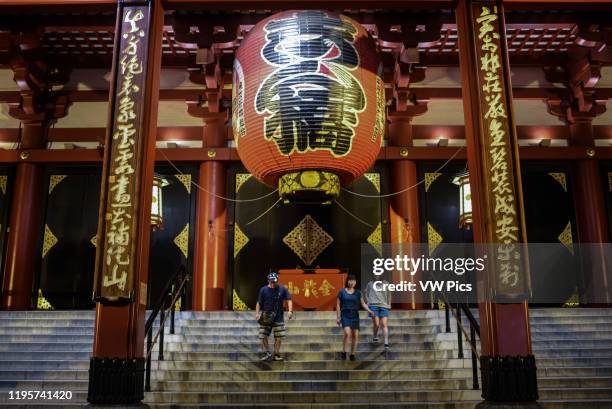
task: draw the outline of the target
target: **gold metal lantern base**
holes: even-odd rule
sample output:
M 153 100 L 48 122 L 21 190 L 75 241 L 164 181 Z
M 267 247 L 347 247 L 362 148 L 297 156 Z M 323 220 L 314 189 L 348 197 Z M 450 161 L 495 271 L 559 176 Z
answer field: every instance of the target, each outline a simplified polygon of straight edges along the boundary
M 286 203 L 290 202 L 309 203 L 318 203 L 327 204 L 340 195 L 340 178 L 335 174 L 330 172 L 318 170 L 303 170 L 305 171 L 293 172 L 282 175 L 279 180 L 279 192 L 280 196 Z

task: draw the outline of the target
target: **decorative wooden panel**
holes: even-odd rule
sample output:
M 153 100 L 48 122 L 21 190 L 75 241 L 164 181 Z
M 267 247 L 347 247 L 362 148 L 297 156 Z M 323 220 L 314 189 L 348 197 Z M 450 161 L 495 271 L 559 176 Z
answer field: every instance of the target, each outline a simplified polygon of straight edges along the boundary
M 151 234 L 149 274 L 149 308 L 155 303 L 168 280 L 181 264 L 185 264 L 189 273 L 192 271 L 194 230 L 196 223 L 196 200 L 198 189 L 194 183 L 197 183 L 196 176 L 196 169 L 190 168 L 181 168 L 180 173 L 172 167 L 156 166 L 156 173 L 164 177 L 170 183 L 162 188 L 163 202 L 163 229 L 154 230 Z M 191 305 L 191 298 L 189 294 L 181 303 L 179 307 L 189 309 Z M 187 293 L 190 293 L 190 286 Z
M 74 167 L 59 169 L 50 169 L 47 174 L 47 193 L 44 222 L 41 234 L 41 245 L 40 250 L 41 266 L 38 280 L 36 305 L 38 309 L 86 309 L 93 308 L 92 295 L 95 254 L 96 249 L 91 240 L 96 235 L 100 184 L 100 169 L 88 167 Z
M 574 256 L 575 219 L 571 186 L 569 167 L 562 164 L 553 163 L 522 162 L 522 171 L 523 194 L 527 229 L 527 238 L 530 243 L 547 243 L 548 252 L 535 251 L 529 252 L 531 280 L 531 289 L 535 301 L 534 305 L 571 298 L 576 291 L 580 281 L 580 268 Z

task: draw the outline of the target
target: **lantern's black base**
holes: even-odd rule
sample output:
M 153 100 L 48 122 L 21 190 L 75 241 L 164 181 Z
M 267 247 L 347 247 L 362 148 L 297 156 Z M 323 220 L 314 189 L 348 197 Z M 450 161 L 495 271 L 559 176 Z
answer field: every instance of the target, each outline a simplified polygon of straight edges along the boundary
M 482 384 L 482 396 L 487 402 L 519 403 L 523 404 L 536 401 L 538 397 L 537 377 L 535 359 L 533 355 L 525 356 L 508 356 L 502 357 L 480 356 Z
M 117 405 L 139 405 L 144 397 L 144 374 L 145 362 L 144 358 L 106 358 L 92 357 L 90 360 L 89 381 L 88 396 L 87 400 L 92 404 Z

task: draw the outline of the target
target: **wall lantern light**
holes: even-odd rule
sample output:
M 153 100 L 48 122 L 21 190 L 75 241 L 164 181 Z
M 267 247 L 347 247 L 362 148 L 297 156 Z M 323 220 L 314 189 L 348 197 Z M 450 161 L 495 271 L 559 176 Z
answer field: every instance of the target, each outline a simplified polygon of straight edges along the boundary
M 153 230 L 163 229 L 163 217 L 162 188 L 169 184 L 168 180 L 161 175 L 155 174 L 153 178 L 152 200 L 151 205 L 151 226 Z
M 470 229 L 472 222 L 472 209 L 471 192 L 469 180 L 469 172 L 466 170 L 454 176 L 452 183 L 459 186 L 460 198 L 459 227 L 462 228 Z

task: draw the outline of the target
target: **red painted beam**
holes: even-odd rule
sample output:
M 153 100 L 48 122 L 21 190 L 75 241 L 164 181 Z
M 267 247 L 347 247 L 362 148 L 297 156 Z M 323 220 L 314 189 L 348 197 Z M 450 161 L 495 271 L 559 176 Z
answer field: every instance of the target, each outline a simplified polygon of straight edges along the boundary
M 549 98 L 556 99 L 562 98 L 566 96 L 568 91 L 563 88 L 554 88 L 513 88 L 513 95 L 514 99 L 540 100 Z M 415 87 L 410 89 L 411 94 L 418 99 L 461 99 L 461 88 L 456 88 L 448 87 L 444 88 L 422 87 L 424 88 Z M 193 89 L 167 89 L 160 91 L 160 100 L 167 101 L 179 101 L 196 100 L 205 90 Z M 74 90 L 68 91 L 70 100 L 74 102 L 108 102 L 108 90 Z M 13 91 L 0 91 L 0 102 L 9 103 L 19 103 L 19 91 Z M 607 100 L 612 98 L 612 88 L 596 88 L 594 98 L 600 100 Z M 224 90 L 224 98 L 231 98 L 231 90 Z M 388 90 L 388 97 L 392 98 L 392 90 Z
M 37 163 L 101 163 L 101 152 L 93 149 L 50 150 L 40 149 L 26 151 L 18 150 L 0 150 L 0 163 L 32 162 Z M 589 156 L 587 149 L 580 147 L 520 147 L 520 159 L 525 160 L 565 160 L 569 161 L 593 158 L 603 160 L 612 159 L 612 147 L 596 147 L 594 156 Z M 399 147 L 383 147 L 377 159 L 383 161 L 407 159 L 421 161 L 440 160 L 447 160 L 454 156 L 453 160 L 466 160 L 466 147 L 408 147 L 408 156 L 401 156 Z M 175 149 L 156 149 L 156 163 L 161 164 L 168 161 L 175 162 L 200 162 L 212 160 L 231 161 L 240 161 L 239 156 L 235 148 L 214 148 L 215 156 L 211 157 L 208 148 L 179 148 Z M 20 159 L 21 152 L 27 152 L 28 158 Z
M 378 160 L 399 160 L 403 159 L 416 160 L 446 160 L 450 158 L 454 155 L 454 159 L 459 160 L 466 160 L 467 156 L 465 147 L 411 147 L 407 148 L 393 147 L 383 147 L 378 157 Z M 407 150 L 407 156 L 402 156 L 402 151 Z
M 78 6 L 85 5 L 83 6 L 94 5 L 116 5 L 118 0 L 3 0 L 2 5 L 11 6 L 36 6 L 40 5 L 45 6 L 55 6 L 59 5 L 68 6 Z
M 313 1 L 295 0 L 290 2 L 290 9 L 372 9 L 370 8 L 383 9 L 387 8 L 396 10 L 403 9 L 421 9 L 438 8 L 442 7 L 451 8 L 453 0 L 420 0 L 416 1 L 396 0 L 315 0 Z M 246 10 L 278 10 L 287 9 L 289 3 L 285 0 L 165 0 L 168 9 L 211 10 L 235 10 L 239 9 Z
M 50 128 L 48 138 L 49 142 L 98 142 L 103 141 L 106 130 L 102 128 Z M 412 125 L 413 139 L 426 140 L 436 140 L 441 138 L 461 140 L 465 138 L 464 125 Z M 553 126 L 538 126 L 530 125 L 517 127 L 519 139 L 532 139 L 536 140 L 547 139 L 557 140 L 570 138 L 569 128 L 563 125 Z M 157 141 L 198 141 L 203 139 L 203 128 L 199 126 L 179 127 L 159 127 Z M 19 133 L 19 128 L 0 128 L 0 142 L 14 143 L 18 141 Z M 595 139 L 612 139 L 612 125 L 599 125 L 593 127 Z M 228 140 L 231 140 L 231 128 L 228 128 Z

